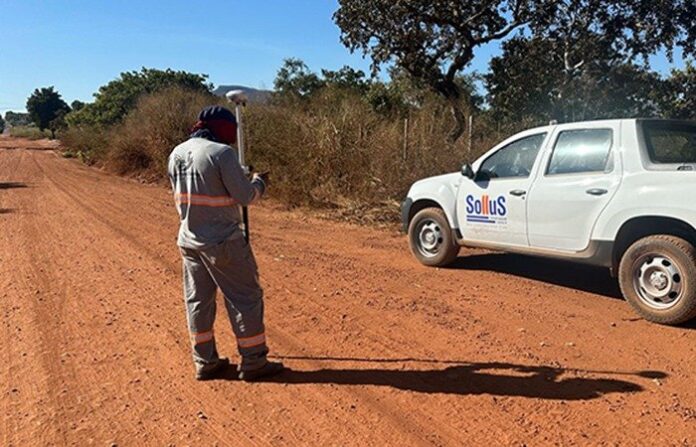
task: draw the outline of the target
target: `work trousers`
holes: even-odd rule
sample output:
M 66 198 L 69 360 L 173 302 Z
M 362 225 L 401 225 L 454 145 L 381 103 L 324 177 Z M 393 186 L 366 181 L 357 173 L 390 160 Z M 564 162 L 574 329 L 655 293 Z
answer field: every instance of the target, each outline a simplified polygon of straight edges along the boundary
M 219 360 L 213 328 L 216 314 L 216 289 L 220 289 L 224 297 L 225 306 L 236 338 L 241 359 L 240 370 L 246 371 L 256 369 L 265 364 L 268 351 L 264 330 L 263 317 L 264 312 L 263 293 L 259 283 L 257 266 L 252 250 L 243 237 L 233 237 L 213 247 L 199 250 L 187 248 L 181 248 L 183 263 L 183 283 L 188 325 L 190 333 L 194 362 L 198 371 L 204 371 L 215 366 Z

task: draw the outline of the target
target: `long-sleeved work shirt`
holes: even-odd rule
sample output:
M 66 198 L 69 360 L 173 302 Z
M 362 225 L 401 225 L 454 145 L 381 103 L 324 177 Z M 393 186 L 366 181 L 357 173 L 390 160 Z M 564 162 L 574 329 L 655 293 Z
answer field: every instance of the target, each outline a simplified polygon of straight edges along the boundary
M 201 250 L 214 246 L 228 239 L 243 236 L 240 227 L 240 206 L 247 206 L 260 198 L 266 189 L 264 183 L 259 177 L 250 182 L 239 163 L 237 151 L 231 147 L 201 138 L 192 138 L 174 148 L 170 155 L 168 165 L 168 172 L 174 193 L 175 202 L 180 216 L 180 226 L 177 243 L 181 247 Z

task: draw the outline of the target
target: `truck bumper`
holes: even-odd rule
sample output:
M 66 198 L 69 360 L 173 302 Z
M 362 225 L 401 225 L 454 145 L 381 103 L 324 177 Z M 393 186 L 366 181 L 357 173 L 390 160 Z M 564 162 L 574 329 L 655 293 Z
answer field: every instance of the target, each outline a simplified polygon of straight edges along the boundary
M 412 199 L 407 197 L 401 204 L 401 210 L 402 232 L 407 233 L 408 231 L 410 211 L 413 204 Z

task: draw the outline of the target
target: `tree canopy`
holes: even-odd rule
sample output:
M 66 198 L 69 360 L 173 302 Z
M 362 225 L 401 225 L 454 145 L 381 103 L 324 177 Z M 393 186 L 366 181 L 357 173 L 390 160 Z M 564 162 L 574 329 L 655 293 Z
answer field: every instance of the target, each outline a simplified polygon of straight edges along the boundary
M 289 58 L 284 60 L 283 64 L 277 73 L 274 82 L 274 90 L 281 95 L 289 95 L 297 97 L 305 97 L 310 95 L 315 92 L 323 86 L 323 82 L 316 73 L 312 72 L 306 64 L 302 60 L 295 58 Z
M 518 37 L 505 42 L 502 54 L 490 61 L 490 72 L 485 75 L 490 110 L 497 120 L 512 121 L 528 118 L 535 122 L 554 120 L 562 121 L 573 121 L 617 117 L 653 116 L 659 114 L 659 97 L 663 92 L 663 81 L 658 75 L 642 66 L 624 61 L 602 45 L 595 45 L 589 40 L 584 42 L 582 54 L 585 61 L 582 66 L 566 70 L 563 50 L 559 52 L 555 41 L 542 38 L 529 39 Z
M 681 46 L 687 54 L 694 54 L 696 43 L 696 3 L 690 0 L 471 0 L 466 2 L 459 0 L 339 0 L 339 8 L 333 17 L 342 31 L 342 41 L 351 51 L 360 51 L 372 58 L 372 68 L 375 73 L 384 65 L 396 64 L 449 101 L 455 122 L 449 139 L 455 140 L 464 132 L 464 115 L 461 101 L 462 91 L 455 78 L 472 62 L 476 48 L 489 42 L 508 38 L 515 31 L 531 37 L 540 37 L 554 42 L 563 58 L 563 71 L 581 70 L 586 60 L 579 44 L 590 38 L 600 38 L 603 47 L 608 48 L 626 63 L 641 56 L 646 58 L 660 49 L 671 51 L 674 46 Z
M 79 100 L 74 100 L 70 105 L 72 111 L 77 111 L 83 108 L 86 104 L 83 102 Z
M 45 88 L 37 88 L 28 99 L 26 106 L 28 112 L 31 119 L 41 131 L 50 128 L 50 123 L 58 117 L 68 112 L 70 108 L 61 97 L 59 93 L 55 91 L 53 86 Z M 53 133 L 55 129 L 51 129 Z
M 690 63 L 682 70 L 673 70 L 670 77 L 666 81 L 666 93 L 663 97 L 662 107 L 664 116 L 670 118 L 696 120 L 696 66 Z
M 193 91 L 210 92 L 212 85 L 207 82 L 207 75 L 197 74 L 181 71 L 142 68 L 140 71 L 123 72 L 118 78 L 99 88 L 98 92 L 94 95 L 95 101 L 70 114 L 67 118 L 68 122 L 73 125 L 85 124 L 110 125 L 121 121 L 129 111 L 133 109 L 137 101 L 142 95 L 157 92 L 170 87 L 180 87 Z
M 7 124 L 13 126 L 23 126 L 28 125 L 32 122 L 30 117 L 28 113 L 16 112 L 11 111 L 7 111 L 5 115 L 5 119 Z

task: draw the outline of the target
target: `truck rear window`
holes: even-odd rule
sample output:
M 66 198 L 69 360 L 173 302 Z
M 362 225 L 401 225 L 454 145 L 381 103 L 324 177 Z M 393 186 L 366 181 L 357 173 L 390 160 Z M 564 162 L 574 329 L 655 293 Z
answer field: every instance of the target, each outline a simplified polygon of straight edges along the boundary
M 696 163 L 696 124 L 662 121 L 648 121 L 642 123 L 643 131 L 649 156 L 652 162 L 658 164 L 689 164 Z

